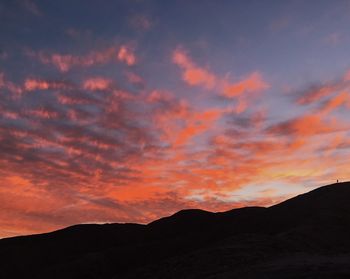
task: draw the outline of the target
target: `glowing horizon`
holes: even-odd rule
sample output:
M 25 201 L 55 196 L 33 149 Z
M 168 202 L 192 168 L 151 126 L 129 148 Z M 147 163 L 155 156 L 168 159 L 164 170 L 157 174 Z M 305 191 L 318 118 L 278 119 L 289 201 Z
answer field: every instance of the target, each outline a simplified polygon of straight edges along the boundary
M 45 1 L 24 0 L 0 4 L 0 15 L 2 19 L 0 51 L 0 237 L 44 232 L 79 223 L 128 222 L 145 223 L 185 208 L 199 208 L 212 211 L 221 211 L 249 205 L 267 206 L 319 186 L 349 179 L 350 147 L 350 64 L 346 59 L 350 43 L 348 27 L 350 6 L 347 2 L 334 4 L 329 1 L 282 1 L 236 1 L 170 1 L 105 1 L 102 5 L 92 1 L 49 3 Z

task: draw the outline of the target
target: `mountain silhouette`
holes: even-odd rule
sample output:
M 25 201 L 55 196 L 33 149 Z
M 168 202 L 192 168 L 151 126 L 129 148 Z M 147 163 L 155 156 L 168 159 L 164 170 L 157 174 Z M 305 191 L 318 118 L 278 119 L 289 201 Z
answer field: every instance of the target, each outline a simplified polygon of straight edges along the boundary
M 130 224 L 77 225 L 49 233 L 9 238 L 0 240 L 0 278 L 108 278 L 112 279 L 127 278 L 255 278 L 350 278 L 350 182 L 346 182 L 325 186 L 270 207 L 249 207 L 216 213 L 196 209 L 182 210 L 171 216 L 159 219 L 146 225 Z

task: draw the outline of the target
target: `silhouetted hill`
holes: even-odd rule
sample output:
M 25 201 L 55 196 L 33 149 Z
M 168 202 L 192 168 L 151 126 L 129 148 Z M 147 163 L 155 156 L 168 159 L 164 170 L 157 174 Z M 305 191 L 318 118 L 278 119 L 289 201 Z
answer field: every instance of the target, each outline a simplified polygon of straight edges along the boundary
M 350 182 L 345 182 L 322 187 L 268 208 L 260 207 L 250 207 L 215 213 L 193 209 L 179 211 L 173 215 L 155 221 L 147 225 L 129 224 L 77 225 L 61 230 L 45 234 L 11 238 L 0 240 L 0 278 L 163 278 L 323 278 L 350 278 Z

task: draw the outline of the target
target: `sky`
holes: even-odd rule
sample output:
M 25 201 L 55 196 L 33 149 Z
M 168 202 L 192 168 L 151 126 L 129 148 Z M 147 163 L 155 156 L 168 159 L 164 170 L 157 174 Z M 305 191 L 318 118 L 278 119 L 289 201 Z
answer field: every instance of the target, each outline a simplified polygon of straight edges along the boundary
M 46 232 L 79 223 L 133 222 L 146 223 L 185 208 L 199 208 L 217 212 L 245 206 L 268 206 L 319 186 L 349 179 L 350 147 L 350 1 L 256 1 L 158 0 L 80 1 L 0 0 L 0 237 Z

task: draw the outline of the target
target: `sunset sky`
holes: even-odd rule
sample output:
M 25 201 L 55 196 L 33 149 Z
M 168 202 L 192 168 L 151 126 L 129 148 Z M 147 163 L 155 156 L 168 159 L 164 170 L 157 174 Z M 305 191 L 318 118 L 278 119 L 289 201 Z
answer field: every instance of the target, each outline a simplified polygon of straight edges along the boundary
M 0 237 L 44 232 L 79 223 L 132 222 L 145 223 L 185 208 L 200 208 L 213 211 L 221 211 L 249 205 L 267 206 L 322 185 L 349 179 L 350 149 L 350 1 L 208 1 L 144 1 L 140 0 L 118 1 L 77 1 L 1 0 L 0 8 Z

